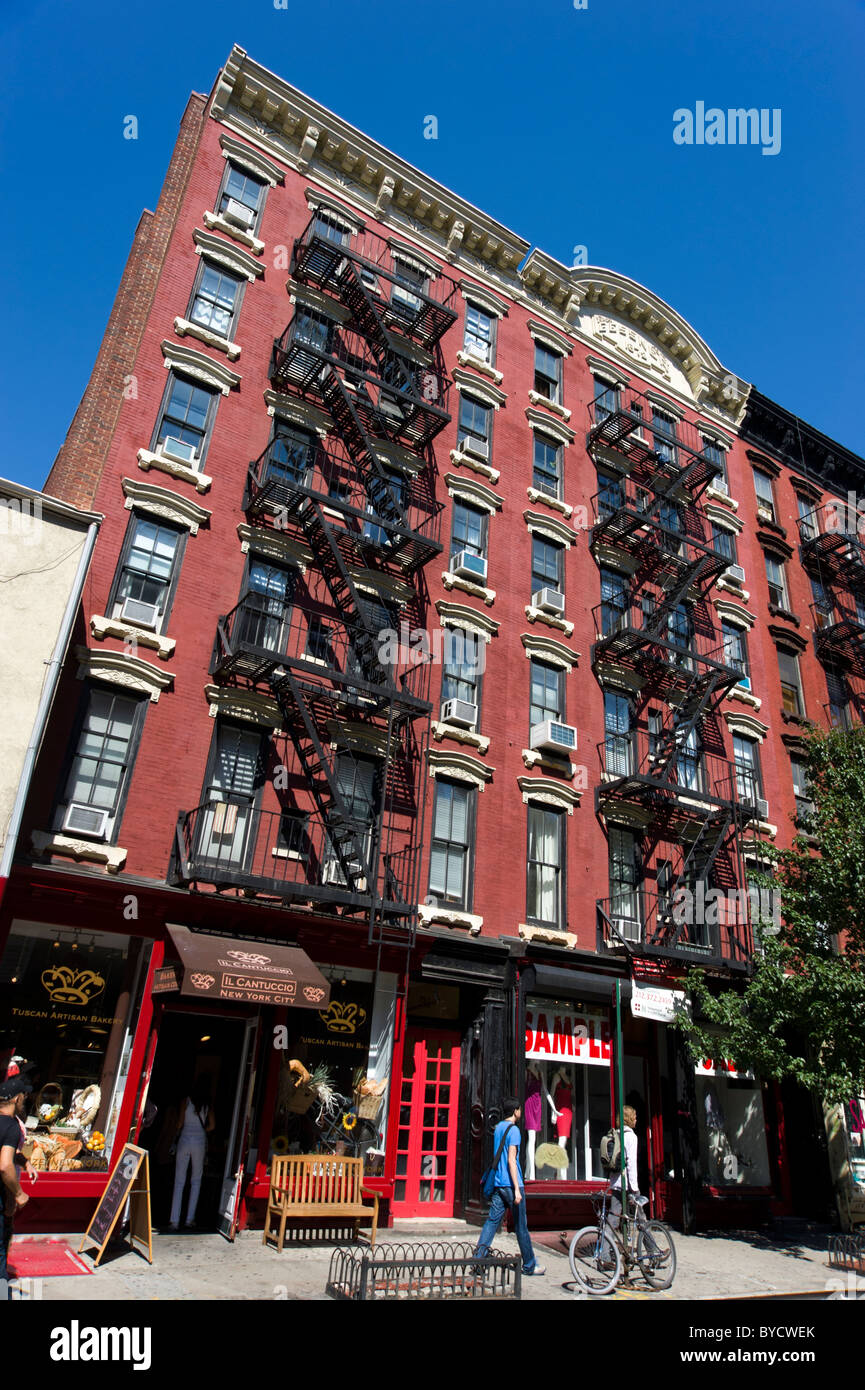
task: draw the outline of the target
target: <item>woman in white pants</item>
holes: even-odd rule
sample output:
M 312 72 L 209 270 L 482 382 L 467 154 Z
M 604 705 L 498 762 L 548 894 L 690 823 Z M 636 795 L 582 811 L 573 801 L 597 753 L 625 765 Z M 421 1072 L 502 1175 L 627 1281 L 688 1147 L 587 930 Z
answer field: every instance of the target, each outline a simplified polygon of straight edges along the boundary
M 207 1147 L 207 1136 L 215 1127 L 215 1116 L 209 1102 L 209 1090 L 205 1081 L 200 1077 L 194 1084 L 189 1097 L 184 1098 L 180 1106 L 181 1126 L 178 1132 L 175 1177 L 169 1231 L 177 1231 L 179 1226 L 182 1198 L 186 1180 L 187 1168 L 191 1168 L 190 1192 L 184 1229 L 191 1229 L 194 1225 Z

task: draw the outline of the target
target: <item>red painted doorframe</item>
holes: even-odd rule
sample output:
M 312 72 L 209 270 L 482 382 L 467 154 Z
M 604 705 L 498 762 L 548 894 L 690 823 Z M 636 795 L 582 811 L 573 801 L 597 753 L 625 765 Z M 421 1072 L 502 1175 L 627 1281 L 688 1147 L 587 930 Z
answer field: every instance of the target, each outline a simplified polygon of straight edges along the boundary
M 451 1031 L 408 1028 L 404 1062 L 396 1111 L 394 1195 L 391 1210 L 396 1217 L 453 1216 L 454 1203 L 460 1068 L 460 1034 Z

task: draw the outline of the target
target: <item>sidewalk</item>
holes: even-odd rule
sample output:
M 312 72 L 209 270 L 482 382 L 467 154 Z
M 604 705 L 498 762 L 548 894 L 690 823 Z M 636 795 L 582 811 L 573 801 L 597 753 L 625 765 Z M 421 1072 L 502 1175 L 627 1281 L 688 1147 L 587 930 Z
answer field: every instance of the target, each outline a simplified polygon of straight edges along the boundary
M 45 1278 L 40 1294 L 44 1301 L 267 1300 L 315 1301 L 324 1299 L 330 1258 L 335 1241 L 285 1247 L 282 1254 L 262 1245 L 262 1231 L 246 1231 L 232 1245 L 216 1234 L 153 1236 L 153 1266 L 140 1254 L 125 1248 L 107 1251 L 93 1276 Z M 650 1291 L 638 1281 L 603 1300 L 690 1300 L 823 1291 L 838 1274 L 828 1268 L 825 1233 L 814 1231 L 774 1239 L 759 1232 L 719 1232 L 688 1236 L 673 1232 L 679 1262 L 675 1283 L 669 1291 Z M 522 1281 L 523 1300 L 574 1300 L 566 1247 L 555 1232 L 536 1236 L 538 1259 L 546 1268 L 546 1277 Z M 408 1222 L 380 1232 L 378 1244 L 440 1241 L 450 1244 L 476 1240 L 479 1228 L 458 1222 Z M 501 1232 L 494 1245 L 508 1252 L 517 1252 L 516 1238 Z M 67 1238 L 75 1250 L 80 1236 Z

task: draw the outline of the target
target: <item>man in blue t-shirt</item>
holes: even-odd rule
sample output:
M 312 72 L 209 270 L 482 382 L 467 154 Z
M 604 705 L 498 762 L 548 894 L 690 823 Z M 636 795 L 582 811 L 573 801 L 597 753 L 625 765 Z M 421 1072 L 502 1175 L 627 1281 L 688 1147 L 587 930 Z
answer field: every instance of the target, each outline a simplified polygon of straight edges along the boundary
M 475 1255 L 483 1257 L 489 1254 L 491 1244 L 508 1209 L 512 1210 L 514 1226 L 522 1258 L 523 1274 L 536 1276 L 545 1274 L 545 1269 L 537 1264 L 527 1227 L 524 1185 L 519 1159 L 521 1137 L 518 1123 L 522 1110 L 517 1098 L 509 1096 L 503 1100 L 502 1109 L 505 1118 L 494 1127 L 493 1154 L 500 1154 L 495 1173 L 495 1187 L 488 1215 L 481 1232 Z

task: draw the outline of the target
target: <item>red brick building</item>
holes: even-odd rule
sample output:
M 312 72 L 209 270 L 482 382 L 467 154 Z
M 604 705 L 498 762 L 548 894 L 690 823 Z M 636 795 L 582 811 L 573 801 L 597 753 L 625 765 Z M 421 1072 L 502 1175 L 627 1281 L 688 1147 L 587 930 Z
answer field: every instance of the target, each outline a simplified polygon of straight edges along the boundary
M 336 1090 L 349 1095 L 360 1071 L 385 1094 L 364 1104 L 372 1176 L 394 1216 L 477 1214 L 479 1178 L 503 1089 L 524 1095 L 531 1221 L 575 1219 L 601 1172 L 596 1147 L 611 1118 L 615 990 L 623 998 L 625 1092 L 638 1111 L 643 1186 L 659 1216 L 741 1220 L 821 1209 L 814 1182 L 815 1104 L 709 1059 L 694 1070 L 667 1021 L 682 970 L 697 960 L 727 989 L 743 980 L 754 945 L 746 882 L 766 839 L 789 842 L 797 804 L 808 798 L 797 757 L 805 724 L 862 718 L 863 554 L 858 538 L 837 530 L 825 504 L 862 491 L 863 463 L 764 398 L 727 368 L 671 306 L 619 273 L 558 264 L 234 49 L 209 98 L 190 98 L 159 205 L 141 220 L 94 372 L 46 485 L 54 495 L 104 514 L 77 634 L 3 907 L 3 1041 L 35 1059 L 43 1102 L 90 1086 L 106 1150 L 135 1134 L 151 1149 L 158 1220 L 170 1173 L 162 1119 L 195 1074 L 208 1078 L 218 1117 L 202 1214 L 225 1212 L 241 1166 L 246 1216 L 260 1215 L 270 1152 L 309 1141 L 289 1100 L 289 1060 L 328 1065 Z M 77 1224 L 106 1181 L 100 1156 L 46 1175 L 57 1225 Z

